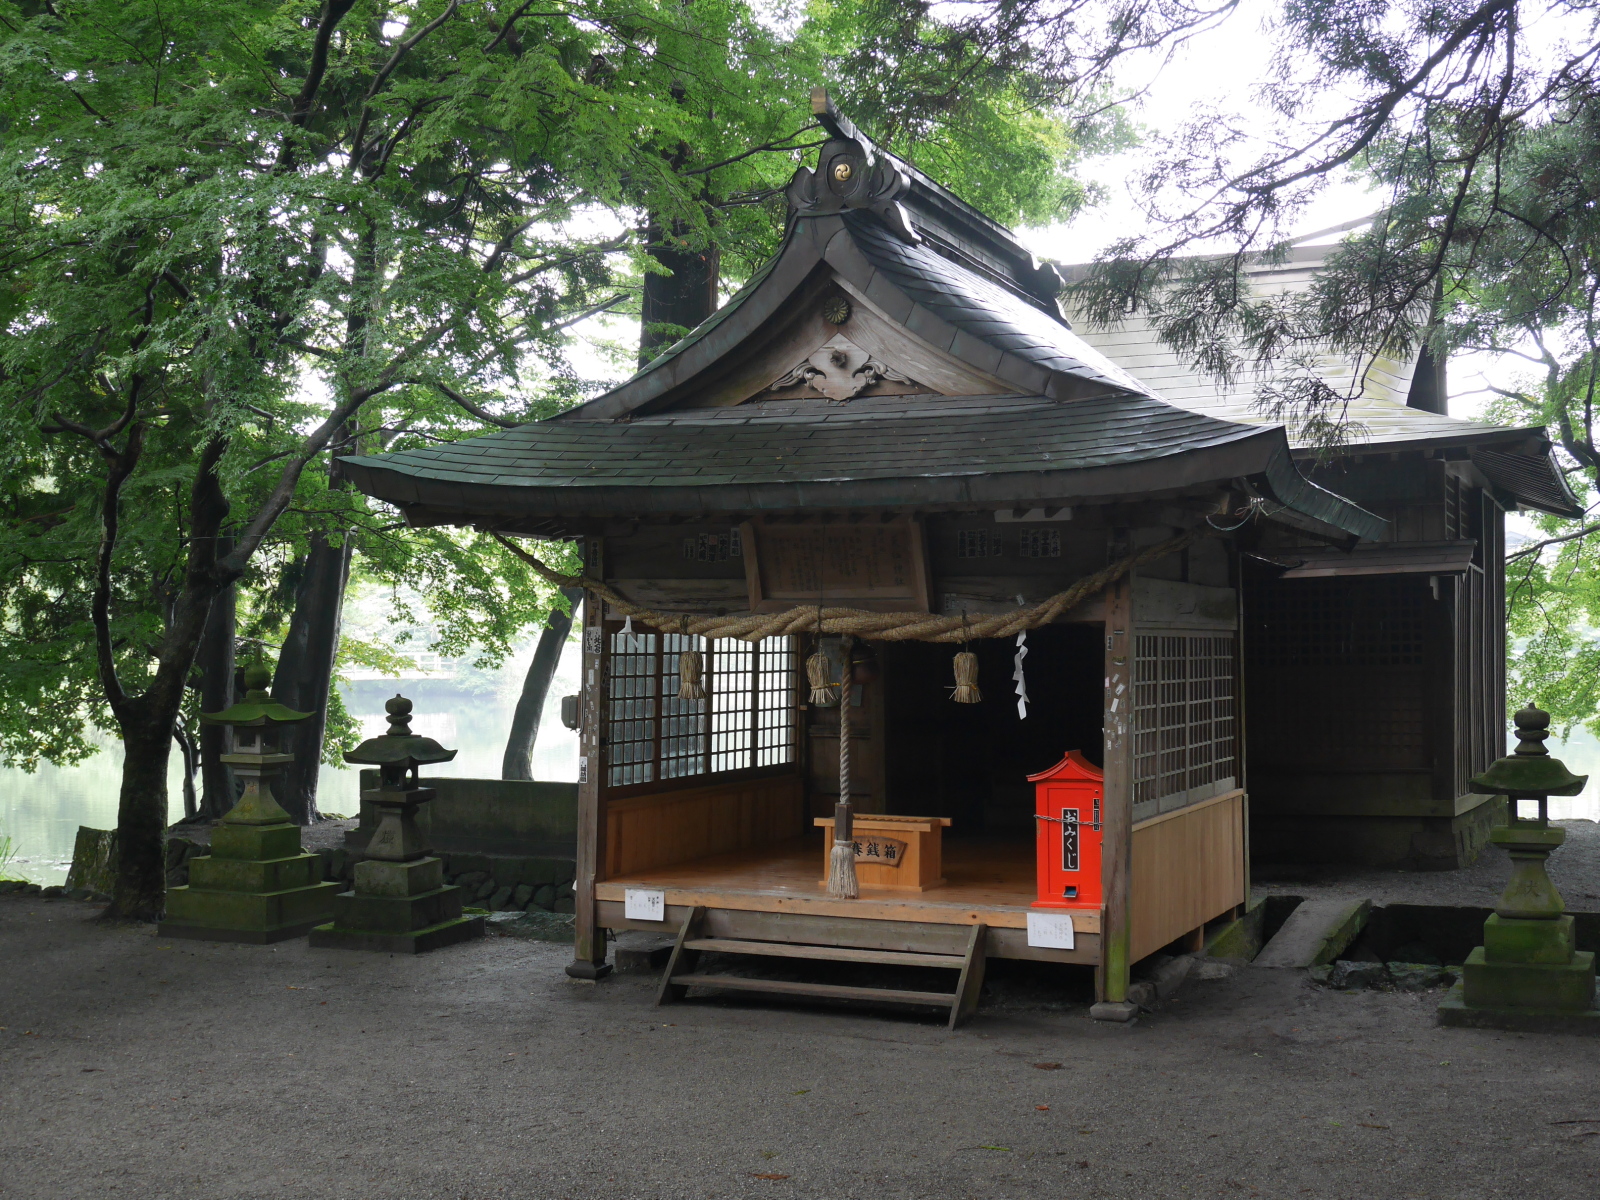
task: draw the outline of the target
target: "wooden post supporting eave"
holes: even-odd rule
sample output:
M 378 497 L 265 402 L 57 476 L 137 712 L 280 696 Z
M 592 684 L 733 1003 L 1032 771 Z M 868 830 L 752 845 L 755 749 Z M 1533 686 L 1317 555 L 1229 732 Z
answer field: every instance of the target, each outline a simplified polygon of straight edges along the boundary
M 1103 910 L 1101 933 L 1101 963 L 1096 975 L 1098 1001 L 1125 1002 L 1130 972 L 1130 898 L 1133 797 L 1133 673 L 1134 667 L 1133 578 L 1131 573 L 1111 585 L 1105 592 L 1105 651 L 1103 820 L 1102 849 Z
M 595 886 L 599 876 L 600 853 L 605 843 L 601 784 L 604 770 L 601 737 L 605 708 L 605 663 L 604 602 L 591 591 L 584 598 L 581 694 L 580 758 L 575 871 L 575 959 L 565 970 L 570 977 L 595 981 L 610 973 L 611 967 L 606 961 L 606 930 L 597 926 Z M 584 573 L 591 578 L 605 578 L 601 539 L 589 538 L 584 541 Z

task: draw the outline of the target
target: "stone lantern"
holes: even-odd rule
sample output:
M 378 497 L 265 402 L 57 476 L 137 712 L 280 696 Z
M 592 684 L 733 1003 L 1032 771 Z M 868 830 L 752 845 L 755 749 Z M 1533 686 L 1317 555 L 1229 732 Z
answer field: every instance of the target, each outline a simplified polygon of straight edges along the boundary
M 483 916 L 463 916 L 462 888 L 444 884 L 442 862 L 428 849 L 415 817 L 421 805 L 436 798 L 436 790 L 419 786 L 419 766 L 452 760 L 458 751 L 444 749 L 436 740 L 411 733 L 412 701 L 398 694 L 385 705 L 390 718 L 389 730 L 344 754 L 348 762 L 379 767 L 380 787 L 363 793 L 363 801 L 377 811 L 378 823 L 354 872 L 354 888 L 334 897 L 334 921 L 311 930 L 311 945 L 417 954 L 482 935 L 484 926 Z
M 220 713 L 202 714 L 202 721 L 230 728 L 230 753 L 221 756 L 244 786 L 243 794 L 212 832 L 210 853 L 190 860 L 189 885 L 167 889 L 166 915 L 158 930 L 164 935 L 264 944 L 297 936 L 329 918 L 337 883 L 323 882 L 320 856 L 302 850 L 300 829 L 276 800 L 270 782 L 294 756 L 279 751 L 281 733 L 312 715 L 292 710 L 274 700 L 266 690 L 271 671 L 258 662 L 244 671 L 246 698 Z
M 1513 864 L 1510 879 L 1485 927 L 1484 944 L 1474 949 L 1464 964 L 1462 981 L 1453 988 L 1439 1010 L 1442 1024 L 1534 1031 L 1576 1031 L 1600 1033 L 1600 1009 L 1595 1009 L 1596 979 L 1593 953 L 1575 949 L 1573 917 L 1565 913 L 1563 900 L 1547 874 L 1546 860 L 1566 839 L 1565 831 L 1548 823 L 1547 797 L 1578 795 L 1588 778 L 1574 775 L 1542 745 L 1548 736 L 1549 714 L 1530 705 L 1514 715 L 1519 745 L 1471 782 L 1476 792 L 1509 797 L 1508 824 L 1494 829 L 1490 840 L 1506 848 Z M 1536 804 L 1536 814 L 1523 816 L 1522 805 Z

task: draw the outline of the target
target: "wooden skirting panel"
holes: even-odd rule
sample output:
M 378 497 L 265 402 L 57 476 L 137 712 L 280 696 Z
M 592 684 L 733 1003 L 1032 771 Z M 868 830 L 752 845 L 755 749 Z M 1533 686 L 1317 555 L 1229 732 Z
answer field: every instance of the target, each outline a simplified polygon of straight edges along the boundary
M 1133 829 L 1130 910 L 1132 959 L 1137 961 L 1245 900 L 1245 793 L 1233 791 L 1187 808 L 1139 822 Z
M 706 912 L 704 933 L 708 936 L 885 950 L 900 950 L 929 953 L 961 953 L 971 925 L 933 922 L 799 914 L 711 908 Z M 1025 929 L 989 926 L 986 957 L 1098 965 L 1101 943 L 1098 933 L 1078 933 L 1074 950 L 1048 949 L 1028 946 Z M 598 925 L 615 930 L 644 930 L 675 935 L 694 908 L 686 905 L 667 904 L 664 922 L 633 921 L 624 916 L 623 901 L 601 900 L 596 904 Z
M 739 852 L 797 838 L 805 816 L 802 783 L 797 774 L 757 779 L 749 779 L 626 797 L 606 803 L 606 850 L 602 879 L 722 854 Z

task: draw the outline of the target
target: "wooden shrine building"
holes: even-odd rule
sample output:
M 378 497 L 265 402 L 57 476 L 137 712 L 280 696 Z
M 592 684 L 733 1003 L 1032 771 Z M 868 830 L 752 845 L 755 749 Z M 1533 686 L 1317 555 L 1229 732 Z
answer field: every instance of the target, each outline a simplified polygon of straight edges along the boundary
M 352 479 L 420 524 L 469 524 L 508 536 L 578 540 L 585 569 L 576 976 L 606 972 L 606 929 L 682 933 L 663 996 L 694 986 L 753 987 L 844 996 L 851 989 L 704 974 L 692 964 L 704 951 L 949 966 L 960 978 L 952 993 L 882 993 L 969 1010 L 987 956 L 1091 964 L 1104 1002 L 1123 1002 L 1131 963 L 1199 931 L 1246 900 L 1248 827 L 1239 640 L 1252 579 L 1292 570 L 1280 549 L 1309 546 L 1303 562 L 1378 554 L 1395 531 L 1378 471 L 1369 508 L 1347 499 L 1344 474 L 1308 480 L 1282 428 L 1241 423 L 1166 400 L 1072 331 L 1056 305 L 1062 281 L 997 224 L 873 145 L 819 95 L 815 106 L 832 139 L 791 184 L 782 248 L 721 310 L 613 391 L 551 419 L 449 445 L 348 461 Z M 825 828 L 839 798 L 844 733 L 861 887 L 857 898 L 834 898 L 822 885 Z M 1438 541 L 1447 556 L 1491 521 L 1487 485 L 1475 476 Z M 972 640 L 980 702 L 953 703 L 952 661 L 971 629 L 1009 631 Z M 1093 885 L 1061 887 L 1057 867 L 1096 862 Z M 1303 697 L 1289 690 L 1262 720 L 1292 724 Z M 1459 480 L 1470 465 L 1446 456 L 1428 478 Z M 1061 594 L 1096 575 L 1116 577 L 1083 598 Z M 1091 787 L 1070 811 L 1044 796 Z
M 1443 364 L 1351 359 L 1325 352 L 1316 367 L 1333 393 L 1350 397 L 1344 443 L 1333 452 L 1297 443 L 1293 452 L 1309 476 L 1388 521 L 1386 537 L 1345 551 L 1272 524 L 1242 532 L 1243 688 L 1248 700 L 1244 752 L 1249 778 L 1252 859 L 1256 863 L 1341 863 L 1400 869 L 1454 869 L 1476 860 L 1500 811 L 1500 800 L 1472 792 L 1468 782 L 1505 752 L 1505 513 L 1522 509 L 1579 518 L 1583 509 L 1565 483 L 1544 429 L 1494 426 L 1447 415 Z M 1080 335 L 1178 407 L 1253 426 L 1268 422 L 1255 408 L 1256 380 L 1226 385 L 1188 369 L 1140 317 L 1106 330 L 1075 319 Z M 1257 262 L 1246 268 L 1252 293 L 1268 294 L 1308 290 L 1332 245 L 1299 244 L 1280 262 Z

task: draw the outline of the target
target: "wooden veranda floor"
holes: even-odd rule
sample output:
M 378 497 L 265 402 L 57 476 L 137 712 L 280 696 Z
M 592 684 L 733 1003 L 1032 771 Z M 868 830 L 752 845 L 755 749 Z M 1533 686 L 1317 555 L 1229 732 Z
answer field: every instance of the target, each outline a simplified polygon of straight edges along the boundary
M 1032 842 L 947 838 L 943 845 L 944 886 L 917 893 L 863 887 L 859 900 L 838 900 L 828 897 L 822 883 L 822 839 L 814 836 L 762 850 L 681 863 L 609 879 L 596 886 L 597 900 L 623 902 L 627 888 L 648 888 L 664 890 L 668 906 L 700 907 L 805 915 L 968 925 L 981 923 L 994 928 L 1025 929 L 1030 904 L 1035 898 L 1035 851 Z M 1074 924 L 1083 933 L 1099 932 L 1099 910 L 1087 909 L 1074 913 Z

